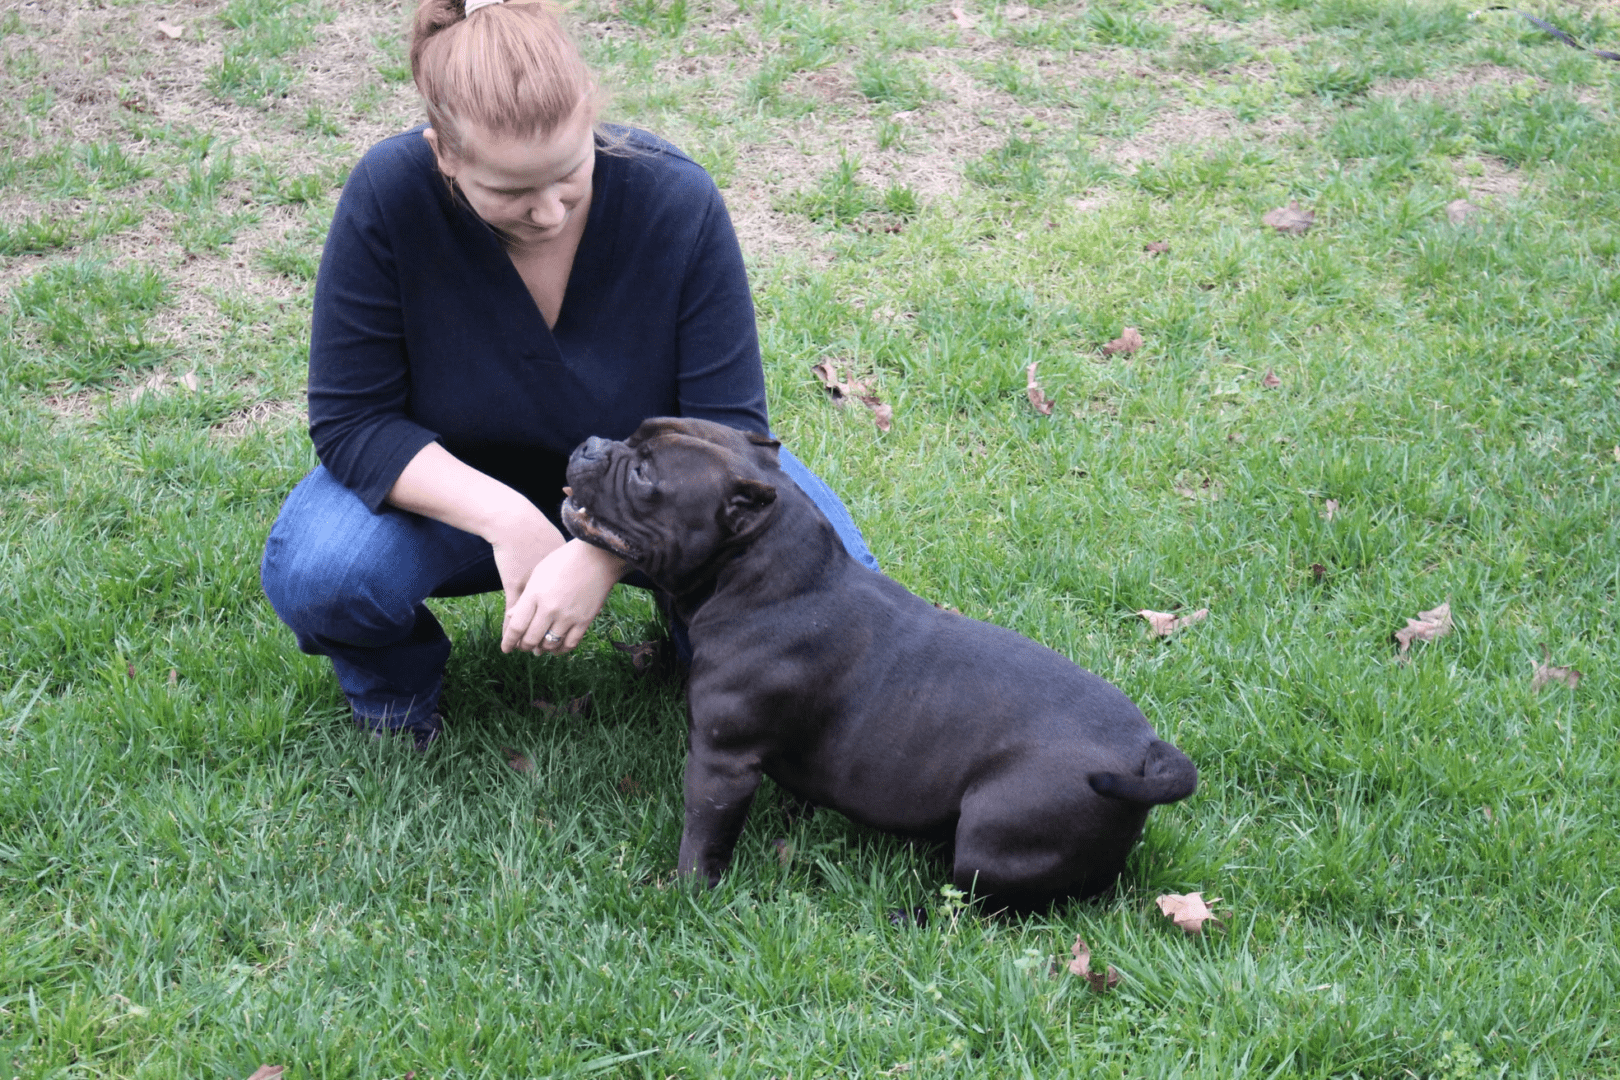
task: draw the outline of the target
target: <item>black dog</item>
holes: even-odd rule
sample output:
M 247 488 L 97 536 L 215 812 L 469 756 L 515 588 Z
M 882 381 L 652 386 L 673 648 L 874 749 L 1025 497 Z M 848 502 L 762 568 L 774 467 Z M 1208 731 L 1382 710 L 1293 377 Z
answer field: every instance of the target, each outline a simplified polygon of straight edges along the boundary
M 906 836 L 954 842 L 954 882 L 994 906 L 1023 908 L 1103 891 L 1115 882 L 1152 806 L 1186 798 L 1196 789 L 1196 767 L 1182 752 L 1158 738 L 1140 711 L 1119 689 L 1056 653 L 1008 630 L 939 609 L 850 558 L 826 518 L 778 467 L 776 441 L 702 420 L 650 418 L 625 442 L 589 439 L 571 455 L 563 520 L 575 536 L 619 554 L 669 593 L 689 630 L 694 655 L 689 680 L 690 735 L 679 873 L 714 884 L 728 864 L 762 773 L 802 800 L 833 808 L 864 824 Z

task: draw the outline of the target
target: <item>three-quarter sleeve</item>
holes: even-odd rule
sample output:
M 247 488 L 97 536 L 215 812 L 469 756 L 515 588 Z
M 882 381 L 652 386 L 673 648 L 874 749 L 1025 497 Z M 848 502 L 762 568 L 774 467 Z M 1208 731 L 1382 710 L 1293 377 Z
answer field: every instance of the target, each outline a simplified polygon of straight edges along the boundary
M 319 459 L 338 481 L 356 493 L 373 511 L 379 510 L 392 486 L 411 459 L 438 436 L 408 416 L 411 385 L 402 298 L 394 252 L 368 163 L 362 160 L 346 182 L 327 238 L 316 282 L 310 345 L 308 392 L 310 433 Z
M 678 302 L 676 342 L 678 356 L 677 393 L 681 415 L 714 421 L 736 428 L 766 433 L 769 429 L 761 358 L 753 303 L 740 245 L 719 192 L 704 174 L 709 196 L 689 259 Z

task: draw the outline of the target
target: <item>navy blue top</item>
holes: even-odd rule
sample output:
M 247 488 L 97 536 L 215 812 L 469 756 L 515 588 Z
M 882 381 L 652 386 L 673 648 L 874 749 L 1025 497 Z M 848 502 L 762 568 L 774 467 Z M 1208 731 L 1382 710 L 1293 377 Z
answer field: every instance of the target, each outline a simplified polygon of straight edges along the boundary
M 327 239 L 316 284 L 309 363 L 309 429 L 320 461 L 375 512 L 408 462 L 435 438 L 462 461 L 514 487 L 555 520 L 568 453 L 588 435 L 625 439 L 647 416 L 668 415 L 703 418 L 764 433 L 768 424 L 754 311 L 740 249 L 719 192 L 705 171 L 662 139 L 634 129 L 613 129 L 626 145 L 605 151 L 599 136 L 591 203 L 555 328 L 550 329 L 495 233 L 446 184 L 419 128 L 384 140 L 366 153 L 346 181 Z

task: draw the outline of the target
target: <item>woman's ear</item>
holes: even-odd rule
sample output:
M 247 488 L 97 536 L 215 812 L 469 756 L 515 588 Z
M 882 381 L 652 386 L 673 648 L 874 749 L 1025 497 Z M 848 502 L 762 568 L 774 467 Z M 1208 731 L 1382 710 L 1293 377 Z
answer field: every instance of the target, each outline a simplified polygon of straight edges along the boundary
M 435 157 L 438 169 L 447 179 L 455 179 L 458 163 L 457 159 L 447 153 L 440 140 L 439 133 L 431 127 L 427 127 L 422 131 L 422 136 L 429 145 Z

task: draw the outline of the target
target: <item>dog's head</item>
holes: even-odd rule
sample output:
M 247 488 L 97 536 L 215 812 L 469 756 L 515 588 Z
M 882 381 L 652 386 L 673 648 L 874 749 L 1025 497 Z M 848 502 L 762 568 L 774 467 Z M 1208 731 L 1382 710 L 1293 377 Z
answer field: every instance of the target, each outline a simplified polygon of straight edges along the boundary
M 563 521 L 574 536 L 619 555 L 663 587 L 679 594 L 695 583 L 728 552 L 752 540 L 770 523 L 776 507 L 777 485 L 785 481 L 777 460 L 777 440 L 697 419 L 655 418 L 644 421 L 631 437 L 621 442 L 591 437 L 574 450 L 567 469 L 569 492 L 562 508 Z

